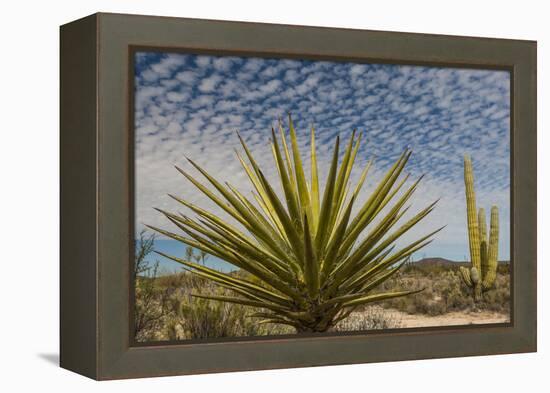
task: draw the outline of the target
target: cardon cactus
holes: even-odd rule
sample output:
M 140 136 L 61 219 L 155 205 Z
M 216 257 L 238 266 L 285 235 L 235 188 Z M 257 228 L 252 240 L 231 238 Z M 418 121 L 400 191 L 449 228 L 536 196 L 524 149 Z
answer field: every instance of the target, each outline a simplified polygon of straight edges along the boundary
M 289 118 L 290 144 L 280 124 L 278 138 L 272 129 L 271 148 L 282 188 L 277 192 L 272 183 L 266 178 L 243 139 L 241 143 L 247 160 L 238 152 L 237 156 L 250 180 L 256 204 L 233 186 L 218 181 L 195 162 L 188 160 L 204 177 L 213 188 L 205 186 L 184 170 L 177 168 L 201 192 L 232 217 L 241 228 L 200 207 L 178 197 L 173 198 L 194 212 L 197 219 L 160 210 L 185 236 L 157 228 L 151 228 L 169 237 L 224 260 L 247 272 L 254 280 L 237 277 L 175 256 L 160 254 L 184 265 L 189 271 L 231 291 L 233 296 L 196 293 L 196 297 L 254 307 L 252 316 L 260 319 L 259 323 L 272 323 L 290 325 L 298 332 L 325 332 L 350 315 L 357 307 L 376 301 L 412 294 L 419 291 L 373 291 L 399 270 L 411 255 L 429 243 L 437 230 L 422 236 L 401 248 L 396 248 L 396 241 L 434 210 L 435 202 L 401 223 L 401 219 L 408 208 L 407 204 L 418 185 L 418 179 L 400 193 L 408 177 L 398 180 L 412 152 L 407 149 L 392 166 L 368 198 L 359 198 L 370 164 L 366 165 L 355 187 L 350 187 L 351 172 L 362 138 L 352 134 L 339 165 L 339 136 L 335 142 L 330 167 L 322 193 L 320 185 L 314 132 L 312 128 L 310 145 L 311 178 L 306 178 L 295 130 Z M 353 209 L 360 199 L 357 213 Z
M 492 206 L 491 210 L 490 227 L 490 231 L 487 235 L 487 230 L 485 210 L 481 207 L 478 212 L 476 208 L 476 203 L 473 172 L 471 159 L 468 155 L 464 155 L 464 177 L 466 197 L 468 233 L 471 262 L 471 268 L 460 267 L 460 273 L 466 285 L 473 289 L 474 297 L 474 301 L 479 301 L 482 296 L 482 292 L 491 289 L 495 283 L 498 260 L 498 241 L 499 229 L 498 206 Z

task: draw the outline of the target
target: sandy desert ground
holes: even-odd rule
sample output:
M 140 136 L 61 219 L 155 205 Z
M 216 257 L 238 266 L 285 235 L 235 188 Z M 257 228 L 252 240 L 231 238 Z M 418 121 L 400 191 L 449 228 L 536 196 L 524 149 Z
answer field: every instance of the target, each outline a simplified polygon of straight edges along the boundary
M 468 310 L 462 311 L 453 311 L 441 315 L 433 316 L 422 314 L 410 314 L 394 309 L 383 309 L 378 306 L 372 306 L 370 310 L 366 310 L 361 312 L 382 312 L 398 324 L 400 328 L 426 327 L 441 326 L 451 326 L 477 324 L 484 324 L 505 323 L 510 322 L 510 314 L 491 311 L 472 311 Z

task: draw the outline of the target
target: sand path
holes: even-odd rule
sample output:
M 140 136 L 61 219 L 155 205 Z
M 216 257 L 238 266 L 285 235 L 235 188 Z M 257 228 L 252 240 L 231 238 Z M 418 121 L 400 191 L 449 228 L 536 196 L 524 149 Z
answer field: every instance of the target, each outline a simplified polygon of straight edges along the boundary
M 510 321 L 510 315 L 501 313 L 486 311 L 473 312 L 469 311 L 451 312 L 442 315 L 432 316 L 421 314 L 409 314 L 393 309 L 387 309 L 386 312 L 391 312 L 396 319 L 401 322 L 401 327 L 407 328 L 412 327 L 443 326 L 481 324 L 505 323 Z

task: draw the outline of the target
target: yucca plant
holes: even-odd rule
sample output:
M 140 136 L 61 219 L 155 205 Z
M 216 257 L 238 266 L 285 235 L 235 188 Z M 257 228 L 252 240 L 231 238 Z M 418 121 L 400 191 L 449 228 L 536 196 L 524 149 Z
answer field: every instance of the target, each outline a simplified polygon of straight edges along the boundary
M 420 179 L 404 188 L 408 176 L 400 176 L 412 152 L 407 149 L 391 167 L 369 197 L 352 214 L 372 162 L 365 166 L 358 182 L 352 189 L 349 183 L 352 168 L 360 147 L 361 136 L 353 132 L 339 165 L 340 141 L 336 138 L 324 192 L 320 191 L 314 129 L 311 130 L 311 178 L 307 181 L 293 123 L 289 116 L 290 147 L 280 122 L 278 139 L 272 128 L 271 148 L 282 187 L 281 199 L 258 165 L 242 137 L 238 135 L 246 158 L 237 151 L 237 156 L 252 185 L 254 202 L 230 184 L 224 185 L 192 160 L 188 160 L 210 184 L 211 188 L 204 185 L 183 169 L 176 167 L 193 185 L 242 226 L 244 230 L 220 218 L 215 214 L 178 197 L 169 195 L 196 214 L 196 218 L 157 209 L 182 231 L 183 235 L 152 227 L 162 234 L 224 260 L 249 273 L 254 279 L 239 278 L 175 256 L 160 254 L 183 265 L 192 272 L 230 290 L 235 296 L 210 296 L 198 293 L 193 295 L 217 301 L 236 303 L 254 308 L 251 317 L 261 318 L 261 323 L 278 323 L 292 326 L 299 332 L 325 332 L 350 315 L 358 306 L 377 301 L 412 294 L 419 291 L 373 293 L 374 289 L 398 271 L 409 256 L 432 241 L 432 237 L 442 227 L 395 251 L 395 242 L 434 209 L 436 201 L 397 227 L 409 206 L 405 206 L 417 188 Z

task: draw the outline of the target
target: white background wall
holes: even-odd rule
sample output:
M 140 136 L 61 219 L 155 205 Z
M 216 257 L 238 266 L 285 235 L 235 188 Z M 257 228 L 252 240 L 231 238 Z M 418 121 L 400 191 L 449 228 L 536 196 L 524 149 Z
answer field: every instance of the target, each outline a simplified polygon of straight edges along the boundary
M 549 198 L 548 172 L 543 169 L 550 167 L 549 140 L 543 133 L 548 121 L 550 43 L 548 14 L 543 1 L 376 1 L 288 1 L 284 0 L 247 2 L 238 0 L 220 1 L 115 0 L 71 1 L 4 1 L 0 10 L 1 47 L 0 76 L 0 166 L 2 185 L 0 196 L 0 273 L 0 390 L 4 392 L 43 390 L 80 392 L 101 391 L 138 391 L 203 392 L 218 390 L 225 392 L 328 392 L 345 390 L 367 392 L 495 392 L 548 391 L 548 366 L 549 362 L 548 319 L 542 312 L 548 298 L 543 283 L 550 279 L 543 262 L 549 257 L 549 247 L 543 243 L 543 233 L 548 233 L 549 218 L 543 202 Z M 326 26 L 539 40 L 538 86 L 539 172 L 539 354 L 528 354 L 331 367 L 105 382 L 97 383 L 56 367 L 58 348 L 58 152 L 58 26 L 97 11 Z

